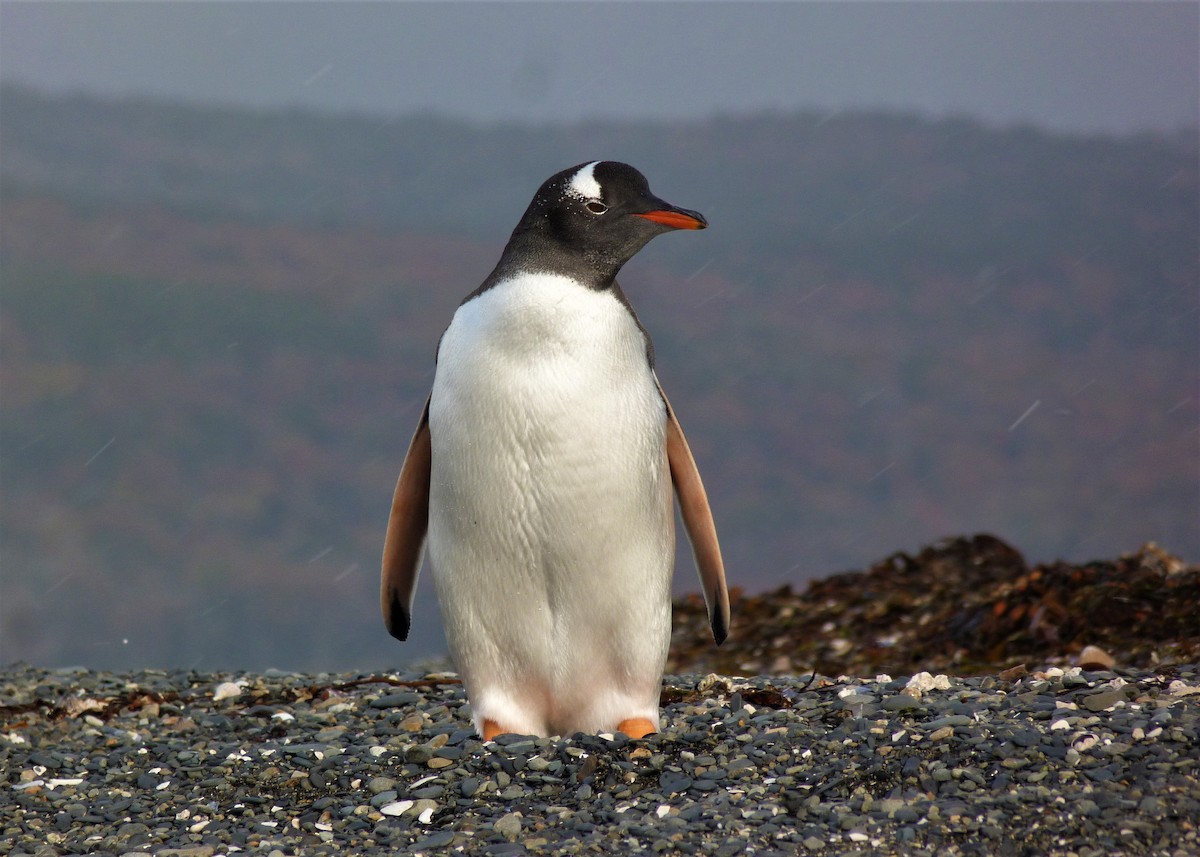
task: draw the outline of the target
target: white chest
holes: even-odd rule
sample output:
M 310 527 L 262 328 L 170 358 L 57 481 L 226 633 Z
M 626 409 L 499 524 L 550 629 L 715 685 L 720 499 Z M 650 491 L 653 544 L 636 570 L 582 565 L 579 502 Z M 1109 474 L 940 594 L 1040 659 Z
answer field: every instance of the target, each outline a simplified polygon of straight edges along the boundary
M 646 354 L 646 342 L 633 317 L 613 294 L 584 288 L 563 277 L 539 274 L 522 276 L 502 283 L 460 307 L 441 341 L 434 391 L 434 408 L 444 412 L 452 408 L 459 419 L 472 412 L 485 422 L 521 415 L 550 431 L 563 419 L 583 442 L 597 419 L 604 420 L 610 432 L 614 423 L 645 426 L 646 421 L 661 422 L 662 409 Z

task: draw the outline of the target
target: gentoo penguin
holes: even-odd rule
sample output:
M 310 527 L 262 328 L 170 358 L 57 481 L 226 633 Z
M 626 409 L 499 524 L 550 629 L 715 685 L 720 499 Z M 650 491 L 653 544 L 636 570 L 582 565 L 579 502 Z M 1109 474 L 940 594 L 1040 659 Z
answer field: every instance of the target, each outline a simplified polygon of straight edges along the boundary
M 550 735 L 620 731 L 636 739 L 658 730 L 660 686 L 670 639 L 675 491 L 700 573 L 715 641 L 724 642 L 729 624 L 729 603 L 719 544 L 703 485 L 682 430 L 654 372 L 652 343 L 615 279 L 622 266 L 655 236 L 674 229 L 704 229 L 705 217 L 654 197 L 643 174 L 623 163 L 597 160 L 559 172 L 541 185 L 490 275 L 459 306 L 440 341 L 432 390 L 408 450 L 395 491 L 383 555 L 381 598 L 386 627 L 400 641 L 408 636 L 414 591 L 426 541 L 450 653 L 465 685 L 476 727 L 485 741 L 503 733 Z

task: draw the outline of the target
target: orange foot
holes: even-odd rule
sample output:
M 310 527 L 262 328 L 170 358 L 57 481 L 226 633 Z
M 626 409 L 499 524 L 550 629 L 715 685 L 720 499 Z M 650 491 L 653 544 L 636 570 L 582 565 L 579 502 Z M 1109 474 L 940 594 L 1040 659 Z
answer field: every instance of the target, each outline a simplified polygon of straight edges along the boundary
M 647 718 L 640 717 L 622 720 L 618 726 L 619 731 L 634 739 L 639 739 L 649 734 L 657 732 L 657 725 L 653 723 Z
M 482 738 L 484 742 L 493 741 L 497 735 L 504 734 L 511 732 L 512 730 L 506 729 L 500 726 L 496 721 L 486 718 L 483 722 Z

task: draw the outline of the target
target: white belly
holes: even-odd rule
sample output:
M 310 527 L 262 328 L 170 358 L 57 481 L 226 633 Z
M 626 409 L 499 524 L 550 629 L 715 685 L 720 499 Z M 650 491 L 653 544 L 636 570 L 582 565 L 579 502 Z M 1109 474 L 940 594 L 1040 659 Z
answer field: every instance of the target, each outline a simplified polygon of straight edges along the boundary
M 442 340 L 430 408 L 432 463 L 428 548 L 450 649 L 467 687 L 477 724 L 486 716 L 518 731 L 564 734 L 611 729 L 624 717 L 645 716 L 657 723 L 657 697 L 670 634 L 670 580 L 674 551 L 670 477 L 665 450 L 665 409 L 646 358 L 645 342 L 631 315 L 611 293 L 588 290 L 560 277 L 534 274 L 502 283 L 460 307 Z

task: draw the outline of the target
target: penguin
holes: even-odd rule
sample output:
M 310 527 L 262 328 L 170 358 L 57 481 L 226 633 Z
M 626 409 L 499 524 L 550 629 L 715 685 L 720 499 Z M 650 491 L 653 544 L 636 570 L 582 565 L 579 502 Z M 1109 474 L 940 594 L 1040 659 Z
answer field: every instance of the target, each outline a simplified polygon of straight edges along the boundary
M 615 279 L 622 266 L 657 234 L 707 228 L 704 216 L 656 198 L 641 172 L 619 161 L 592 161 L 561 171 L 541 184 L 489 276 L 460 303 L 438 345 L 434 381 L 399 474 L 389 518 L 382 562 L 381 604 L 388 633 L 403 641 L 409 633 L 415 586 L 426 548 L 451 656 L 464 684 L 476 729 L 486 742 L 505 732 L 546 736 L 619 731 L 636 740 L 658 730 L 661 683 L 670 640 L 675 496 L 694 551 L 715 642 L 723 643 L 731 620 L 723 560 L 705 490 L 681 426 L 655 374 L 653 343 Z

